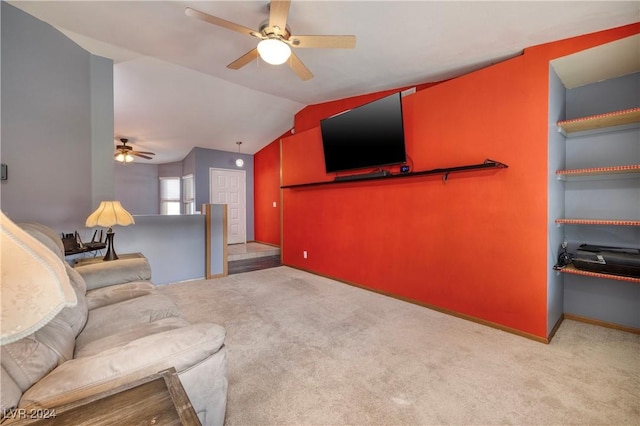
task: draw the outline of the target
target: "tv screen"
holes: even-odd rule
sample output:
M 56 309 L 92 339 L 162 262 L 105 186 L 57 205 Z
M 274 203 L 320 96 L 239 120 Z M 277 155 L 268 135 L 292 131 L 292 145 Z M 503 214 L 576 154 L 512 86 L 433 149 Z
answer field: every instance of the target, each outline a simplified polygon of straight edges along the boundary
M 391 95 L 325 119 L 320 122 L 325 163 L 326 173 L 366 168 L 370 168 L 402 163 L 406 161 L 401 96 L 400 92 Z

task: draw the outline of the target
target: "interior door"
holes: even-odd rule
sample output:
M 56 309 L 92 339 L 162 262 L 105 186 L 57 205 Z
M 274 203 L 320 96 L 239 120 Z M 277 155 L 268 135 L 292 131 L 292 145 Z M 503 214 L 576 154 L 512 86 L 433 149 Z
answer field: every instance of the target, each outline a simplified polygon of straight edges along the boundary
M 243 170 L 220 169 L 210 168 L 210 203 L 215 204 L 227 204 L 228 214 L 228 244 L 246 243 L 246 172 Z

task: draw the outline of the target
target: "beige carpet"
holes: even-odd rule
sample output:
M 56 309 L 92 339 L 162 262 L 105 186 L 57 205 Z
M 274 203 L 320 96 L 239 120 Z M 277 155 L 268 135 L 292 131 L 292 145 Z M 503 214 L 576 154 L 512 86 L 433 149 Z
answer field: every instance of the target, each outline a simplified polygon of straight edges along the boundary
M 175 299 L 189 321 L 210 321 L 226 326 L 230 365 L 226 425 L 346 425 L 491 424 L 640 424 L 640 336 L 565 320 L 551 344 L 547 345 L 290 268 L 279 267 L 207 281 L 203 280 L 162 286 L 161 291 Z

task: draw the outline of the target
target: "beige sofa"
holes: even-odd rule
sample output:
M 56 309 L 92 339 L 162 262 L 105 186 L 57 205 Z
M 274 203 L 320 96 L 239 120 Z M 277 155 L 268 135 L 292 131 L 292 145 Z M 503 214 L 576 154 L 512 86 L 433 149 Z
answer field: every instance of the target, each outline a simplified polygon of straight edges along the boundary
M 150 281 L 151 273 L 147 260 L 143 258 L 132 261 L 105 262 L 76 270 L 65 263 L 66 270 L 78 298 L 78 304 L 71 308 L 66 308 L 44 327 L 28 337 L 1 347 L 0 400 L 3 415 L 16 407 L 53 408 L 133 381 L 172 367 L 176 369 L 181 382 L 200 420 L 203 425 L 220 425 L 224 422 L 227 388 L 227 351 L 224 344 L 225 330 L 220 325 L 206 323 L 192 324 L 183 319 L 177 306 L 167 297 L 158 293 Z M 64 248 L 56 232 L 42 225 L 29 223 L 20 226 L 58 255 L 64 263 Z M 5 416 L 3 423 L 11 423 L 11 416 Z

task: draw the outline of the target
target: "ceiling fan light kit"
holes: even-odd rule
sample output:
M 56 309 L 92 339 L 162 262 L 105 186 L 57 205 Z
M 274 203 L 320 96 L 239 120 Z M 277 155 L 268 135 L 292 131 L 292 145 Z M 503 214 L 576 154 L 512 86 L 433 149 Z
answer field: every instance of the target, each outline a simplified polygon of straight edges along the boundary
M 258 52 L 263 60 L 268 63 L 274 65 L 280 65 L 286 62 L 291 55 L 291 48 L 285 43 L 276 38 L 269 38 L 259 41 L 257 48 Z
M 121 153 L 117 153 L 115 157 L 115 160 L 123 163 L 127 163 L 132 162 L 134 161 L 134 157 L 131 155 L 127 153 L 127 154 L 120 152 Z
M 288 61 L 290 67 L 302 81 L 310 80 L 314 76 L 296 54 L 292 52 L 291 47 L 302 48 L 335 48 L 350 49 L 355 47 L 356 37 L 352 35 L 305 35 L 293 36 L 287 24 L 290 4 L 290 0 L 271 0 L 270 5 L 269 19 L 261 23 L 257 32 L 249 28 L 188 7 L 184 8 L 186 15 L 230 30 L 261 39 L 256 47 L 229 64 L 227 68 L 237 70 L 251 62 L 259 56 L 266 62 L 273 65 L 280 65 Z
M 126 138 L 120 138 L 119 140 L 123 143 L 120 145 L 116 145 L 116 150 L 114 154 L 114 158 L 115 160 L 124 164 L 129 163 L 134 161 L 135 156 L 147 159 L 152 159 L 155 153 L 151 152 L 139 151 L 135 150 L 130 146 L 126 144 L 130 141 Z

